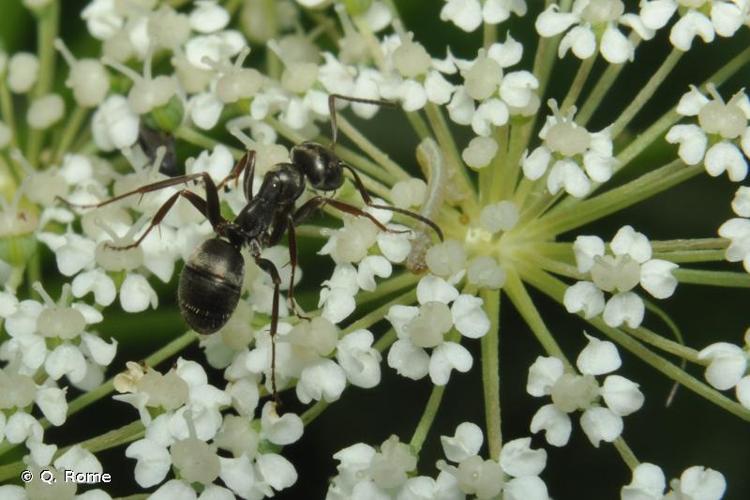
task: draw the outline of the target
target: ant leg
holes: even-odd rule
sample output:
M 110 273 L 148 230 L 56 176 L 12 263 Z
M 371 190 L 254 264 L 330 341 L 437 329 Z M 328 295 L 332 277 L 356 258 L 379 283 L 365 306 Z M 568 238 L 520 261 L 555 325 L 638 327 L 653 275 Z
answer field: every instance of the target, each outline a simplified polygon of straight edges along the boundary
M 213 184 L 212 178 L 205 172 L 192 174 L 167 179 L 149 184 L 128 192 L 118 195 L 98 203 L 92 204 L 76 204 L 60 197 L 56 198 L 71 207 L 82 208 L 98 208 L 112 203 L 136 194 L 144 195 L 161 189 L 182 184 L 188 185 L 192 181 L 196 181 L 202 178 L 205 184 L 209 183 Z
M 110 248 L 117 250 L 125 250 L 139 246 L 154 227 L 157 227 L 166 216 L 169 211 L 174 205 L 179 197 L 184 197 L 206 217 L 209 210 L 208 203 L 199 196 L 191 191 L 184 189 L 173 195 L 162 205 L 154 216 L 150 224 L 146 230 L 134 243 L 123 246 L 110 246 Z
M 385 205 L 375 204 L 366 189 L 361 179 L 354 168 L 349 165 L 341 162 L 339 165 L 348 170 L 353 175 L 355 187 L 358 190 L 366 205 L 373 208 L 388 210 L 394 212 L 403 214 L 413 218 L 431 227 L 437 234 L 441 242 L 445 240 L 442 231 L 436 223 L 429 219 L 417 213 L 404 209 Z
M 300 313 L 294 298 L 294 287 L 295 275 L 297 264 L 297 249 L 295 228 L 292 214 L 288 214 L 287 217 L 288 238 L 291 272 L 288 293 L 288 300 L 294 313 L 298 318 L 310 321 L 310 318 Z
M 328 105 L 331 118 L 332 138 L 331 150 L 333 151 L 337 142 L 338 130 L 336 118 L 336 99 L 346 100 L 347 101 L 357 103 L 371 104 L 381 106 L 396 107 L 396 103 L 391 101 L 370 99 L 353 97 L 336 94 L 330 94 L 328 98 Z
M 279 314 L 280 276 L 275 266 L 271 261 L 256 255 L 254 256 L 256 264 L 270 276 L 274 286 L 270 332 L 271 344 L 271 380 L 272 392 L 275 403 L 280 407 L 280 402 L 277 390 L 275 373 L 276 371 L 276 343 L 275 338 L 277 331 Z
M 252 187 L 256 156 L 256 151 L 247 151 L 235 164 L 229 174 L 217 184 L 217 190 L 224 188 L 231 180 L 235 180 L 235 186 L 238 185 L 240 176 L 244 170 L 243 186 L 243 190 L 247 201 L 249 202 L 252 198 Z
M 320 196 L 316 196 L 311 198 L 299 208 L 294 214 L 293 219 L 294 225 L 297 225 L 312 214 L 316 210 L 321 208 L 326 205 L 330 205 L 342 212 L 361 217 L 366 217 L 384 232 L 399 233 L 409 232 L 390 229 L 385 226 L 371 214 L 356 207 L 340 201 Z
M 111 247 L 122 250 L 136 247 L 141 243 L 153 228 L 159 225 L 176 202 L 179 197 L 184 197 L 207 218 L 215 231 L 217 231 L 220 225 L 226 222 L 220 213 L 220 207 L 217 189 L 210 176 L 206 173 L 199 174 L 204 177 L 206 192 L 206 201 L 195 193 L 187 189 L 180 190 L 169 198 L 159 209 L 154 216 L 149 226 L 143 234 L 132 244 L 120 247 Z

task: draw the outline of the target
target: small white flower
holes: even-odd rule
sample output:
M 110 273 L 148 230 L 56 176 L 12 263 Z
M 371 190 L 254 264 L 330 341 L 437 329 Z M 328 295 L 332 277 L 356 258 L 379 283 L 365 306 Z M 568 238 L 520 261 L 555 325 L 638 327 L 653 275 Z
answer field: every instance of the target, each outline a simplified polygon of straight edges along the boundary
M 677 112 L 684 116 L 696 116 L 699 124 L 677 124 L 668 131 L 666 138 L 668 142 L 679 144 L 678 154 L 683 161 L 689 165 L 695 165 L 703 161 L 706 172 L 715 178 L 725 171 L 732 182 L 740 182 L 746 177 L 748 168 L 746 157 L 750 152 L 750 129 L 747 124 L 750 117 L 750 103 L 744 91 L 737 92 L 726 104 L 713 84 L 708 84 L 707 89 L 710 99 L 694 87 L 682 97 L 677 107 Z
M 726 390 L 736 386 L 745 374 L 748 363 L 748 359 L 747 354 L 738 346 L 730 343 L 722 342 L 709 345 L 698 353 L 698 358 L 704 360 L 708 360 L 709 364 L 705 373 L 706 380 L 714 387 L 719 390 Z

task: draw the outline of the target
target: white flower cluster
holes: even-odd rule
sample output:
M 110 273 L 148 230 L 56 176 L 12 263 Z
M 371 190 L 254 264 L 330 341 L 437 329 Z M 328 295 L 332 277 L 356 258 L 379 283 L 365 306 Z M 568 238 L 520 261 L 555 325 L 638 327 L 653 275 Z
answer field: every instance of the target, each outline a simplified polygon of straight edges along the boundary
M 576 124 L 573 119 L 576 109 L 571 107 L 563 116 L 552 98 L 548 104 L 554 113 L 547 119 L 539 134 L 543 143 L 522 159 L 522 167 L 525 177 L 531 180 L 538 180 L 549 170 L 546 184 L 550 193 L 556 194 L 562 189 L 572 196 L 579 198 L 585 197 L 591 191 L 591 181 L 601 183 L 609 180 L 618 161 L 613 157 L 613 145 L 608 129 L 593 133 Z
M 739 182 L 745 179 L 748 168 L 745 156 L 750 156 L 750 128 L 747 123 L 750 118 L 750 102 L 744 90 L 737 92 L 726 104 L 714 86 L 709 83 L 708 88 L 709 98 L 694 87 L 682 97 L 677 106 L 677 112 L 683 116 L 697 117 L 698 124 L 681 124 L 673 126 L 668 132 L 666 138 L 668 142 L 679 144 L 678 155 L 687 165 L 696 165 L 702 162 L 709 175 L 716 177 L 726 171 L 730 181 Z
M 624 425 L 622 417 L 633 413 L 642 407 L 645 399 L 637 384 L 619 375 L 609 374 L 601 385 L 595 377 L 610 373 L 619 368 L 622 363 L 616 347 L 613 343 L 586 335 L 589 342 L 579 355 L 575 364 L 581 374 L 566 370 L 561 360 L 554 357 L 538 357 L 529 370 L 527 392 L 536 397 L 550 396 L 552 402 L 538 409 L 531 422 L 530 430 L 534 433 L 544 430 L 547 442 L 554 446 L 563 446 L 568 443 L 572 429 L 570 413 L 582 411 L 580 422 L 584 432 L 594 446 L 598 447 L 601 441 L 612 442 L 622 434 Z M 606 406 L 601 405 L 602 399 Z
M 145 488 L 162 483 L 171 469 L 175 470 L 178 478 L 165 482 L 153 494 L 152 498 L 199 498 L 194 485 L 200 485 L 201 499 L 210 494 L 212 498 L 233 498 L 233 494 L 245 499 L 266 497 L 295 483 L 297 474 L 292 464 L 272 450 L 274 445 L 283 446 L 293 443 L 302 436 L 303 426 L 301 419 L 293 413 L 278 416 L 273 402 L 266 402 L 261 411 L 260 421 L 256 426 L 252 419 L 258 405 L 257 387 L 255 392 L 231 385 L 224 391 L 208 383 L 204 369 L 197 363 L 179 358 L 175 368 L 164 374 L 133 363 L 128 363 L 128 370 L 115 378 L 115 389 L 124 394 L 114 397 L 136 407 L 146 430 L 144 438 L 130 444 L 125 452 L 127 457 L 136 459 L 135 478 L 138 484 Z M 230 454 L 229 458 L 219 454 L 219 449 Z M 219 478 L 226 487 L 214 484 Z M 227 413 L 231 408 L 237 413 Z
M 665 494 L 666 483 L 664 474 L 659 466 L 649 463 L 641 463 L 634 469 L 631 483 L 621 488 L 621 500 L 679 500 L 683 499 L 700 500 L 718 500 L 722 498 L 726 490 L 726 480 L 720 472 L 700 466 L 692 466 L 685 470 L 678 479 L 674 479 L 670 482 L 671 490 Z
M 29 299 L 19 301 L 13 292 L 0 292 L 0 315 L 4 320 L 4 328 L 9 337 L 0 344 L 0 359 L 6 364 L 0 372 L 0 410 L 0 442 L 15 444 L 24 443 L 30 453 L 28 463 L 40 467 L 49 466 L 58 446 L 43 443 L 44 430 L 39 418 L 31 414 L 34 405 L 53 426 L 64 425 L 68 415 L 67 387 L 61 386 L 63 377 L 74 387 L 83 390 L 93 389 L 102 383 L 105 368 L 112 362 L 116 352 L 117 341 L 104 341 L 96 332 L 88 331 L 89 326 L 102 321 L 102 315 L 94 307 L 81 303 L 70 303 L 70 285 L 64 285 L 60 299 L 55 303 L 38 282 L 34 288 L 43 297 L 44 303 Z
M 625 13 L 625 3 L 621 0 L 574 0 L 571 12 L 560 12 L 558 5 L 553 3 L 536 19 L 536 30 L 543 37 L 552 37 L 566 32 L 558 46 L 558 53 L 561 58 L 570 50 L 580 59 L 587 59 L 593 56 L 598 48 L 604 59 L 613 64 L 620 64 L 633 59 L 635 46 L 618 28 L 618 23 L 629 27 L 642 39 L 651 39 L 655 33 L 648 28 L 639 16 L 631 13 Z
M 469 496 L 482 500 L 501 497 L 510 500 L 545 500 L 549 498 L 545 483 L 538 477 L 546 465 L 546 452 L 541 449 L 531 449 L 530 438 L 520 438 L 504 443 L 499 460 L 485 459 L 479 454 L 484 439 L 480 427 L 470 422 L 464 422 L 457 427 L 454 436 L 441 436 L 442 447 L 448 462 L 439 459 L 436 466 L 440 471 L 437 477 L 413 475 L 418 461 L 407 444 L 401 443 L 396 436 L 391 436 L 376 449 L 364 443 L 358 443 L 337 452 L 333 457 L 339 461 L 338 474 L 331 480 L 326 500 L 345 500 L 353 498 L 363 498 L 409 500 L 436 499 L 447 500 L 463 500 Z
M 605 243 L 598 236 L 580 236 L 576 238 L 573 248 L 579 272 L 589 274 L 590 280 L 580 281 L 568 288 L 564 296 L 564 304 L 568 312 L 575 313 L 582 312 L 585 318 L 591 318 L 603 313 L 603 318 L 606 324 L 612 327 L 617 327 L 625 323 L 632 328 L 636 328 L 642 323 L 645 312 L 645 306 L 640 296 L 632 291 L 638 284 L 655 298 L 663 299 L 672 296 L 678 282 L 671 272 L 679 266 L 671 262 L 652 258 L 652 249 L 648 239 L 644 234 L 637 232 L 630 226 L 623 226 L 616 234 L 610 243 L 611 255 L 605 253 Z M 612 293 L 611 297 L 605 301 L 604 292 Z
M 398 338 L 391 347 L 387 357 L 388 365 L 396 370 L 400 375 L 416 380 L 420 379 L 429 374 L 431 381 L 436 385 L 446 385 L 453 369 L 466 373 L 473 366 L 473 360 L 468 350 L 459 343 L 445 338 L 453 328 L 465 337 L 474 339 L 483 337 L 490 328 L 489 319 L 482 308 L 482 299 L 468 294 L 459 294 L 458 290 L 442 278 L 432 275 L 426 275 L 417 286 L 417 298 L 419 306 L 393 305 L 385 316 L 396 331 Z

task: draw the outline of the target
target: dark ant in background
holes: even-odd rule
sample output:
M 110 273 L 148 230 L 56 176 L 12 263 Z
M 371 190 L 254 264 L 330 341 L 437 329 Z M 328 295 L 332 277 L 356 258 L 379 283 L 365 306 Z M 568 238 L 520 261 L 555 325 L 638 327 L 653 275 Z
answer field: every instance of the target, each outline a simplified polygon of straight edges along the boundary
M 255 152 L 250 150 L 236 163 L 228 175 L 216 185 L 206 172 L 174 177 L 146 185 L 96 204 L 74 206 L 81 208 L 97 208 L 136 194 L 144 194 L 180 184 L 203 181 L 206 194 L 206 199 L 186 188 L 175 193 L 159 208 L 145 232 L 133 244 L 112 248 L 123 250 L 138 246 L 153 228 L 158 226 L 180 197 L 185 198 L 208 219 L 215 233 L 214 237 L 206 240 L 197 247 L 186 262 L 180 275 L 178 289 L 178 303 L 182 316 L 192 329 L 203 334 L 214 333 L 227 323 L 239 301 L 244 275 L 244 259 L 240 252 L 241 248 L 248 247 L 256 265 L 270 276 L 274 289 L 270 330 L 271 342 L 271 382 L 273 394 L 277 399 L 275 375 L 275 337 L 278 325 L 280 286 L 279 272 L 272 262 L 260 256 L 262 249 L 276 244 L 287 234 L 291 271 L 288 298 L 297 316 L 304 318 L 297 312 L 294 300 L 294 277 L 297 264 L 296 226 L 315 211 L 327 205 L 352 215 L 366 217 L 383 231 L 391 231 L 370 214 L 356 207 L 329 197 L 315 195 L 298 208 L 294 206 L 308 185 L 317 191 L 333 192 L 344 184 L 344 170 L 350 171 L 355 186 L 367 206 L 397 212 L 411 217 L 431 227 L 442 241 L 442 231 L 433 221 L 408 210 L 374 203 L 356 171 L 337 157 L 334 151 L 337 140 L 336 99 L 375 105 L 394 105 L 390 102 L 357 98 L 333 94 L 327 100 L 331 116 L 332 142 L 330 148 L 308 141 L 291 147 L 291 162 L 277 164 L 266 173 L 257 195 L 253 196 Z M 247 203 L 233 220 L 225 220 L 220 213 L 219 191 L 234 181 L 237 185 L 243 172 L 242 187 Z
M 182 173 L 179 166 L 176 151 L 176 142 L 175 138 L 172 134 L 160 130 L 154 129 L 142 123 L 139 128 L 139 132 L 137 141 L 151 165 L 157 160 L 157 152 L 161 146 L 165 148 L 165 153 L 162 161 L 159 167 L 159 172 L 170 177 L 174 177 Z

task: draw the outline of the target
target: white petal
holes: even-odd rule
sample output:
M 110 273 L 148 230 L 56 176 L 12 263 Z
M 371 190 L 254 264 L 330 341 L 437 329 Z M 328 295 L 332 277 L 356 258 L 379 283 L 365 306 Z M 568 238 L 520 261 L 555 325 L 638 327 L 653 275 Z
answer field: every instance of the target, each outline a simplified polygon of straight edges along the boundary
M 146 278 L 139 274 L 129 273 L 123 282 L 120 289 L 120 303 L 123 309 L 127 312 L 141 312 L 145 310 L 150 306 L 155 309 L 158 304 L 158 298 L 155 292 L 146 279 Z
M 573 160 L 559 160 L 553 164 L 547 179 L 547 187 L 552 194 L 557 194 L 563 187 L 567 193 L 577 198 L 581 198 L 587 195 L 592 187 L 589 179 L 581 168 Z
M 482 22 L 482 9 L 479 0 L 449 0 L 443 7 L 440 13 L 440 19 L 444 21 L 450 21 L 464 31 L 471 32 L 477 29 Z
M 135 477 L 136 481 L 141 487 L 146 488 L 159 483 L 163 480 L 170 468 L 171 464 L 170 454 L 166 448 L 148 439 L 143 439 L 131 443 L 125 451 L 125 455 L 129 458 L 133 458 L 137 459 L 135 470 Z
M 654 1 L 641 2 L 640 9 L 640 15 L 645 25 L 652 30 L 657 30 L 665 26 L 677 9 L 677 2 L 674 0 L 652 0 Z
M 633 471 L 633 478 L 630 484 L 625 486 L 621 490 L 621 500 L 642 500 L 661 499 L 666 485 L 664 474 L 660 467 L 650 463 L 640 463 Z
M 464 336 L 470 338 L 478 338 L 482 337 L 489 331 L 490 325 L 490 320 L 482 307 L 484 302 L 481 298 L 463 294 L 456 298 L 451 307 L 451 313 L 456 329 Z
M 600 375 L 612 372 L 620 367 L 622 362 L 616 347 L 611 341 L 603 341 L 586 334 L 589 342 L 577 357 L 576 364 L 581 373 L 591 375 Z
M 709 468 L 705 468 L 701 466 L 694 466 L 685 470 L 680 478 L 679 490 L 683 497 L 705 500 L 718 500 L 723 497 L 726 487 L 726 481 L 723 475 L 719 472 Z
M 303 423 L 300 417 L 293 413 L 286 413 L 280 416 L 276 413 L 275 404 L 269 401 L 263 406 L 261 421 L 263 436 L 274 444 L 282 445 L 287 445 L 296 442 L 303 435 Z
M 714 145 L 706 151 L 705 162 L 706 171 L 712 176 L 717 177 L 726 170 L 731 181 L 735 182 L 739 182 L 745 179 L 748 169 L 747 162 L 737 146 L 728 142 L 721 142 Z
M 709 102 L 709 99 L 699 91 L 697 87 L 691 85 L 689 91 L 681 97 L 676 109 L 678 113 L 687 116 L 694 116 L 698 115 L 702 107 Z
M 65 422 L 67 414 L 68 407 L 65 395 L 66 391 L 55 387 L 42 387 L 37 390 L 35 397 L 35 402 L 42 412 L 52 425 L 59 426 Z
M 456 87 L 443 77 L 438 71 L 430 70 L 425 80 L 424 85 L 428 100 L 438 105 L 442 105 L 447 104 L 450 100 L 453 92 Z
M 594 407 L 586 410 L 581 417 L 580 423 L 583 430 L 593 445 L 598 448 L 601 441 L 611 442 L 621 435 L 623 428 L 623 422 L 621 417 L 615 414 L 611 410 L 600 407 Z
M 391 264 L 385 257 L 377 255 L 372 255 L 364 258 L 360 263 L 357 270 L 357 282 L 360 288 L 367 291 L 374 291 L 376 288 L 375 276 L 382 278 L 388 278 L 392 272 L 392 268 Z
M 500 85 L 500 96 L 508 105 L 517 108 L 525 108 L 530 102 L 535 90 L 539 85 L 537 78 L 531 73 L 527 71 L 517 71 L 506 74 L 503 78 Z
M 217 97 L 215 93 L 209 92 L 206 92 L 196 95 L 191 98 L 189 103 L 190 117 L 194 124 L 199 128 L 205 130 L 210 130 L 217 124 L 223 109 L 223 102 Z
M 535 22 L 536 31 L 543 37 L 551 37 L 559 34 L 566 30 L 579 20 L 575 14 L 558 12 L 558 6 L 553 4 L 538 16 Z
M 642 407 L 645 400 L 645 397 L 639 389 L 637 384 L 619 375 L 609 375 L 605 380 L 600 392 L 610 410 L 611 410 L 617 415 L 626 416 L 636 411 Z
M 569 440 L 572 427 L 570 419 L 568 415 L 557 408 L 552 403 L 539 408 L 532 419 L 530 426 L 530 431 L 535 434 L 541 430 L 545 430 L 545 437 L 548 443 L 557 447 L 563 447 Z
M 738 382 L 735 388 L 737 400 L 746 408 L 750 409 L 750 376 L 745 376 Z
M 548 500 L 550 499 L 546 485 L 542 479 L 536 476 L 524 476 L 522 477 L 517 477 L 505 483 L 503 490 L 503 500 Z
M 635 231 L 632 226 L 626 225 L 619 229 L 610 244 L 612 250 L 617 256 L 628 255 L 639 263 L 644 263 L 651 258 L 652 250 L 648 238 L 642 233 Z
M 604 255 L 605 247 L 603 240 L 596 236 L 578 236 L 574 242 L 573 249 L 577 264 L 578 271 L 582 273 L 588 272 L 591 268 L 593 266 L 595 257 L 602 256 Z
M 302 370 L 296 389 L 296 393 L 298 398 L 301 402 L 306 404 L 314 400 L 318 401 L 323 400 L 330 402 L 337 400 L 343 391 L 346 385 L 346 377 L 342 368 L 332 360 L 324 359 Z
M 670 33 L 670 42 L 677 48 L 684 51 L 688 51 L 691 47 L 694 36 L 700 36 L 704 42 L 709 43 L 714 40 L 715 35 L 713 26 L 708 18 L 704 15 L 694 10 L 689 10 L 686 14 L 681 17 L 673 26 Z
M 677 285 L 677 280 L 671 272 L 679 266 L 671 262 L 659 259 L 651 259 L 643 264 L 641 268 L 641 277 L 640 282 L 642 287 L 648 291 L 654 297 L 660 299 L 664 299 L 673 295 Z
M 113 360 L 117 350 L 117 341 L 114 337 L 109 344 L 103 339 L 95 335 L 84 332 L 81 336 L 82 341 L 86 351 L 91 359 L 101 366 L 108 366 Z
M 564 304 L 568 312 L 575 313 L 583 311 L 584 317 L 587 319 L 597 316 L 604 310 L 605 304 L 604 293 L 590 281 L 580 281 L 566 289 L 564 297 Z
M 259 455 L 256 459 L 259 473 L 261 477 L 277 491 L 290 487 L 296 482 L 298 475 L 293 465 L 286 459 L 280 455 L 272 453 Z
M 194 30 L 201 33 L 210 33 L 221 30 L 229 23 L 230 19 L 229 13 L 222 7 L 215 2 L 209 1 L 198 1 L 196 6 L 189 15 L 190 26 Z
M 428 374 L 430 361 L 430 356 L 421 348 L 417 347 L 408 340 L 397 340 L 390 348 L 387 358 L 388 366 L 396 370 L 399 375 L 415 380 L 419 380 Z
M 186 500 L 192 500 L 197 498 L 197 495 L 194 489 L 183 481 L 177 479 L 173 479 L 161 485 L 161 486 L 149 496 L 149 500 L 168 500 L 178 498 Z
M 679 143 L 678 155 L 687 165 L 695 165 L 701 162 L 705 154 L 708 141 L 707 137 L 699 126 L 692 124 L 687 125 L 676 125 L 671 128 L 666 136 L 667 143 Z
M 604 59 L 613 64 L 620 64 L 633 59 L 634 48 L 628 39 L 610 22 L 602 37 L 601 42 L 600 50 Z
M 458 297 L 459 293 L 457 289 L 448 283 L 442 278 L 430 274 L 421 279 L 417 286 L 417 299 L 420 304 L 425 304 L 429 302 L 439 302 L 447 304 L 453 301 Z
M 405 80 L 399 87 L 398 92 L 398 96 L 402 103 L 403 109 L 408 112 L 422 109 L 427 102 L 427 93 L 425 89 L 421 84 L 414 80 Z
M 617 294 L 610 298 L 605 307 L 603 318 L 607 325 L 613 327 L 617 327 L 625 322 L 630 328 L 637 328 L 643 320 L 645 312 L 645 306 L 641 298 L 633 292 L 626 292 Z
M 483 442 L 483 434 L 481 428 L 476 424 L 469 422 L 463 422 L 457 426 L 454 437 L 444 436 L 440 437 L 444 453 L 447 459 L 453 462 L 459 463 L 474 455 L 478 454 Z
M 432 382 L 436 385 L 446 385 L 450 376 L 450 372 L 454 369 L 464 373 L 469 371 L 473 364 L 473 360 L 468 350 L 458 343 L 450 342 L 445 342 L 433 350 L 429 363 L 429 372 Z
M 419 308 L 415 306 L 405 306 L 397 304 L 390 308 L 385 318 L 392 324 L 399 338 L 408 338 L 409 336 L 407 329 L 407 325 L 419 314 Z
M 465 90 L 463 86 L 459 86 L 453 94 L 450 103 L 446 106 L 449 116 L 454 123 L 461 125 L 467 125 L 471 124 L 475 111 L 475 107 L 474 102 Z
M 733 3 L 725 2 L 712 2 L 710 15 L 713 26 L 719 36 L 726 37 L 730 37 L 734 35 L 737 30 L 741 27 L 747 16 L 747 8 L 745 12 L 741 11 L 740 6 Z
M 724 342 L 720 342 L 709 345 L 698 353 L 699 359 L 706 359 L 710 361 L 705 373 L 706 380 L 714 387 L 720 390 L 726 390 L 735 386 L 745 374 L 747 366 L 747 359 L 743 350 L 738 346 Z
M 567 53 L 568 49 L 572 49 L 573 53 L 580 59 L 587 59 L 593 55 L 597 47 L 596 43 L 596 39 L 593 32 L 590 28 L 581 26 L 576 26 L 567 33 L 563 37 L 558 48 L 558 53 L 559 57 L 563 57 Z
M 45 370 L 53 380 L 58 380 L 65 374 L 73 383 L 81 381 L 86 374 L 86 361 L 79 349 L 69 344 L 62 344 L 56 348 L 50 353 L 45 362 Z
M 239 458 L 229 458 L 219 457 L 220 463 L 220 477 L 226 486 L 236 493 L 243 496 L 248 494 L 248 492 L 252 492 L 256 483 L 255 470 L 252 464 L 246 454 L 242 454 Z
M 551 151 L 544 146 L 539 146 L 528 155 L 524 155 L 522 162 L 522 167 L 525 177 L 531 180 L 537 180 L 545 173 L 551 159 Z
M 547 454 L 544 449 L 537 449 L 535 450 L 531 448 L 531 438 L 527 437 L 512 440 L 504 444 L 500 454 L 499 462 L 504 472 L 511 476 L 517 477 L 526 476 L 538 476 L 544 469 L 546 465 Z
M 563 363 L 560 359 L 553 357 L 545 357 L 539 356 L 529 368 L 529 374 L 526 387 L 527 392 L 531 395 L 537 397 L 541 397 L 550 394 L 553 385 L 562 375 L 564 371 Z

